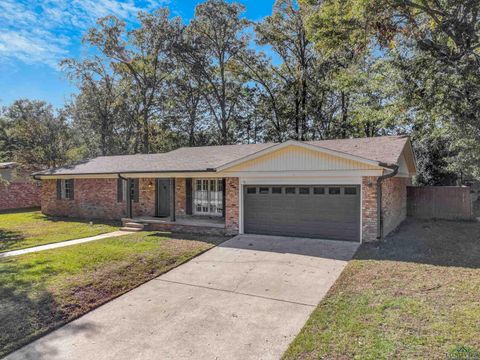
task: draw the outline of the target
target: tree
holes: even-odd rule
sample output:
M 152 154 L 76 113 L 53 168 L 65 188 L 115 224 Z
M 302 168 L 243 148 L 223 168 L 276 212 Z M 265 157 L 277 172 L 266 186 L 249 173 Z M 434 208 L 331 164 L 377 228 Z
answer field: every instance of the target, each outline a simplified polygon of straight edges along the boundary
M 54 114 L 52 106 L 43 101 L 17 100 L 8 107 L 4 108 L 3 113 L 5 120 L 4 127 L 5 141 L 13 156 L 13 161 L 16 161 L 30 168 L 35 168 L 54 167 L 68 163 L 70 160 L 68 156 L 69 152 L 76 146 L 75 140 L 64 113 Z
M 80 92 L 74 99 L 74 103 L 68 107 L 75 123 L 82 131 L 90 133 L 85 139 L 89 144 L 89 148 L 92 155 L 97 155 L 97 149 L 102 156 L 119 153 L 119 134 L 117 130 L 119 126 L 119 113 L 124 93 L 121 91 L 117 74 L 108 69 L 106 64 L 97 56 L 90 60 L 85 60 L 81 62 L 71 59 L 62 60 L 61 65 L 68 75 L 71 80 L 77 80 Z
M 173 60 L 173 52 L 182 30 L 182 25 L 178 18 L 170 19 L 168 9 L 162 8 L 152 13 L 138 13 L 140 27 L 127 32 L 125 23 L 114 16 L 108 16 L 97 20 L 98 27 L 89 30 L 85 38 L 86 42 L 99 49 L 106 58 L 111 62 L 111 66 L 127 80 L 132 83 L 132 92 L 136 98 L 136 102 L 141 106 L 137 107 L 139 127 L 141 134 L 141 152 L 150 153 L 150 130 L 152 118 L 160 113 L 162 102 L 162 91 L 174 67 Z
M 205 115 L 208 110 L 203 95 L 206 90 L 205 86 L 200 77 L 195 77 L 192 73 L 190 67 L 178 65 L 169 84 L 169 94 L 166 101 L 166 112 L 170 122 L 174 129 L 178 129 L 181 134 L 186 135 L 186 144 L 190 146 L 203 145 L 204 132 L 208 125 L 208 121 Z
M 474 0 L 461 1 L 455 0 L 423 1 L 389 0 L 385 1 L 367 0 L 304 0 L 303 3 L 310 5 L 311 15 L 308 20 L 310 37 L 315 41 L 317 48 L 332 54 L 339 49 L 352 49 L 357 53 L 367 53 L 382 52 L 391 59 L 391 63 L 401 72 L 404 79 L 402 91 L 408 112 L 416 116 L 419 112 L 422 117 L 413 120 L 416 125 L 421 121 L 449 129 L 449 141 L 452 152 L 450 168 L 458 168 L 458 164 L 472 175 L 480 173 L 479 150 L 477 145 L 480 141 L 480 23 L 479 15 L 480 3 Z
M 244 10 L 243 6 L 235 3 L 229 4 L 221 0 L 209 0 L 195 7 L 195 15 L 186 29 L 186 35 L 180 49 L 177 54 L 183 65 L 187 67 L 189 71 L 199 84 L 205 84 L 202 88 L 202 97 L 208 107 L 211 116 L 219 132 L 218 143 L 227 144 L 235 142 L 234 133 L 238 106 L 241 101 L 242 90 L 245 85 L 240 76 L 231 69 L 247 48 L 248 38 L 244 33 L 249 22 L 240 16 Z
M 307 102 L 308 98 L 308 78 L 312 74 L 311 70 L 316 57 L 312 50 L 312 44 L 307 38 L 303 18 L 304 14 L 302 8 L 298 8 L 293 0 L 277 0 L 274 5 L 272 14 L 256 25 L 257 41 L 259 45 L 269 45 L 282 60 L 282 64 L 278 67 L 272 66 L 270 69 L 276 82 L 281 83 L 289 96 L 293 106 L 291 115 L 294 120 L 294 137 L 299 140 L 305 140 L 308 124 Z M 256 76 L 257 80 L 268 91 L 266 77 Z M 277 105 L 272 103 L 274 109 Z M 268 88 L 273 89 L 273 85 Z

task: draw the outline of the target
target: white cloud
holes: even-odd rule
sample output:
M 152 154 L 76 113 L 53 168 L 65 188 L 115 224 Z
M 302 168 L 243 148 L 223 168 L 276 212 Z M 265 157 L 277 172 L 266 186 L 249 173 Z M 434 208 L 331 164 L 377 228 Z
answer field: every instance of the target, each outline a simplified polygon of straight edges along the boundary
M 169 0 L 125 0 L 121 1 L 107 0 L 45 0 L 40 2 L 36 0 L 0 0 L 0 61 L 5 62 L 6 59 L 17 60 L 27 63 L 42 63 L 56 68 L 59 60 L 70 55 L 71 49 L 79 45 L 80 39 L 86 29 L 94 25 L 97 18 L 109 15 L 114 15 L 127 21 L 133 21 L 139 11 L 149 11 L 167 4 Z

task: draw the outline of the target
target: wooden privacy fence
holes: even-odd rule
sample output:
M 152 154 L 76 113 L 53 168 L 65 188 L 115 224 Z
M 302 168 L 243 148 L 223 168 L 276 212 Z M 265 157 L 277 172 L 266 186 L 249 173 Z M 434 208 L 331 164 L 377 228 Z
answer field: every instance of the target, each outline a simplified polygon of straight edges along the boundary
M 473 217 L 472 204 L 469 187 L 443 186 L 437 186 L 413 187 L 407 187 L 407 215 L 412 217 L 424 219 L 438 219 L 461 220 L 471 220 Z

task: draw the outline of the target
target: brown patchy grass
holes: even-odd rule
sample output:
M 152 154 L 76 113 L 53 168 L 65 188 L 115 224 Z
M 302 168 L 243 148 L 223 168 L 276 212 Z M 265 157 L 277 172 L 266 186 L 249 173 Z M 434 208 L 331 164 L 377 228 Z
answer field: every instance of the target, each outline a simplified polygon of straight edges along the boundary
M 408 220 L 385 243 L 378 245 L 363 245 L 325 298 L 313 313 L 305 326 L 284 355 L 284 359 L 451 359 L 480 359 L 480 223 L 470 222 L 428 221 Z
M 0 260 L 0 357 L 103 304 L 108 301 L 177 266 L 228 238 L 215 236 L 142 232 L 73 246 L 19 256 Z

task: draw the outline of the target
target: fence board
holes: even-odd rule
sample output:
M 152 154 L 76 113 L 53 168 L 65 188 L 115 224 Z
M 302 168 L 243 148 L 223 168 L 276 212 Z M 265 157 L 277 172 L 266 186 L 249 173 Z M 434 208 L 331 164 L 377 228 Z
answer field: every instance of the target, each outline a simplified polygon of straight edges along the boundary
M 426 186 L 424 187 L 407 187 L 407 215 L 412 217 L 424 219 L 438 219 L 461 220 L 469 220 L 473 218 L 472 203 L 470 196 L 470 187 L 440 186 Z

